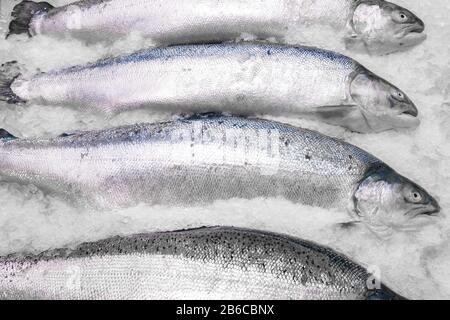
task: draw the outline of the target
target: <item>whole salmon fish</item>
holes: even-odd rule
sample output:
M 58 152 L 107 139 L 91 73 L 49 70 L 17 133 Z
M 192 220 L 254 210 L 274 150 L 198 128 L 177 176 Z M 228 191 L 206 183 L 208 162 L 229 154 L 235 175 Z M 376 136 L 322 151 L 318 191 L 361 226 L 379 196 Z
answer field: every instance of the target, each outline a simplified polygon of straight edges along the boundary
M 11 103 L 27 101 L 40 104 L 72 106 L 114 114 L 126 110 L 144 107 L 154 110 L 173 113 L 226 112 L 243 115 L 263 114 L 282 115 L 315 119 L 342 126 L 358 132 L 376 132 L 394 128 L 416 127 L 419 123 L 417 109 L 405 93 L 346 56 L 316 48 L 253 44 L 221 44 L 217 45 L 194 45 L 152 49 L 129 55 L 99 61 L 91 64 L 27 76 L 20 76 L 13 63 L 3 65 L 0 71 L 0 99 Z
M 209 204 L 217 200 L 272 198 L 281 198 L 306 205 L 347 210 L 355 220 L 365 222 L 368 226 L 387 229 L 408 228 L 428 220 L 439 211 L 439 204 L 424 189 L 396 172 L 377 158 L 352 145 L 315 132 L 272 121 L 215 115 L 191 117 L 170 122 L 133 125 L 97 131 L 69 133 L 53 139 L 16 139 L 3 130 L 0 145 L 0 175 L 4 180 L 22 183 L 30 183 L 47 190 L 98 208 L 114 208 L 134 205 L 141 202 L 156 205 L 188 206 Z
M 421 43 L 426 37 L 424 33 L 424 23 L 410 11 L 392 3 L 380 0 L 261 0 L 257 1 L 241 0 L 193 0 L 189 1 L 177 0 L 84 0 L 55 8 L 47 2 L 24 1 L 14 7 L 12 14 L 13 19 L 9 27 L 11 34 L 26 33 L 30 35 L 41 34 L 55 36 L 69 35 L 92 41 L 116 39 L 136 32 L 160 44 L 179 44 L 234 40 L 245 35 L 263 39 L 273 39 L 284 44 L 286 36 L 293 33 L 304 43 L 316 45 L 317 32 L 326 38 L 332 37 L 339 41 L 344 42 L 348 48 L 378 54 L 383 54 L 398 51 Z
M 381 283 L 360 266 L 338 253 L 310 242 L 286 236 L 265 232 L 225 227 L 214 227 L 170 232 L 143 234 L 124 237 L 116 237 L 96 242 L 82 244 L 72 249 L 60 249 L 47 251 L 37 255 L 12 255 L 0 258 L 0 299 L 173 299 L 302 299 L 306 300 L 345 299 L 382 299 L 391 300 L 404 299 Z

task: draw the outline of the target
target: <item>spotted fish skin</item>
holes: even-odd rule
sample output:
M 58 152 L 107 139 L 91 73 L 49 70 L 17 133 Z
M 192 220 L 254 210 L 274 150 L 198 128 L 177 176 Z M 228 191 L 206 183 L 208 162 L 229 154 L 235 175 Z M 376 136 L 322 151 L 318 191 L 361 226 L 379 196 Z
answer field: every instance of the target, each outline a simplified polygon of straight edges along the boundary
M 182 206 L 202 205 L 229 199 L 282 198 L 296 203 L 351 211 L 355 209 L 353 195 L 359 183 L 371 169 L 383 167 L 389 169 L 384 163 L 361 149 L 339 140 L 311 131 L 271 121 L 230 116 L 208 115 L 187 118 L 169 122 L 152 124 L 139 124 L 97 131 L 75 133 L 51 139 L 17 139 L 0 142 L 0 175 L 4 180 L 34 184 L 42 188 L 89 206 L 108 209 L 134 205 L 140 203 Z
M 51 250 L 37 255 L 12 255 L 0 258 L 0 298 L 7 299 L 404 299 L 380 283 L 379 289 L 367 287 L 372 278 L 364 268 L 331 250 L 306 241 L 272 233 L 227 227 L 213 227 L 161 233 L 154 233 L 112 238 L 95 242 L 82 244 L 72 249 Z

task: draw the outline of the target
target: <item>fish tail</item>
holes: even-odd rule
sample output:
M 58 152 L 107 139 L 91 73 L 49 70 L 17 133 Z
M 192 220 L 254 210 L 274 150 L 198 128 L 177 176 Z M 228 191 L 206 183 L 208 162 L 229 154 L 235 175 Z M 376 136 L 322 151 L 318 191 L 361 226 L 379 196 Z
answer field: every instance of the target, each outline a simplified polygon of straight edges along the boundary
M 367 297 L 367 300 L 408 300 L 408 299 L 396 293 L 387 287 L 383 284 L 382 284 L 380 289 L 375 290 L 370 292 Z
M 14 7 L 11 14 L 12 20 L 9 25 L 9 32 L 6 37 L 7 38 L 13 34 L 26 34 L 31 37 L 31 34 L 29 28 L 30 23 L 34 15 L 47 12 L 55 7 L 46 2 L 22 1 Z
M 18 104 L 26 102 L 19 97 L 12 91 L 11 86 L 15 79 L 21 75 L 17 62 L 18 61 L 11 61 L 0 65 L 0 101 L 4 101 L 11 104 Z
M 1 129 L 0 127 L 0 141 L 11 140 L 17 139 L 17 137 L 16 137 L 4 129 Z

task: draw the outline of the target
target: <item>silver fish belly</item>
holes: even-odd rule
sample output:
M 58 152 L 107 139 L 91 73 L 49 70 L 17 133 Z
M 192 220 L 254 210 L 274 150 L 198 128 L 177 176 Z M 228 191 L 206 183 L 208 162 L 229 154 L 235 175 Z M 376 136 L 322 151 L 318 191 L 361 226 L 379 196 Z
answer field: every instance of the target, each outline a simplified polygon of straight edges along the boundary
M 86 200 L 91 205 L 101 208 L 112 208 L 132 205 L 142 202 L 153 204 L 184 205 L 208 204 L 216 200 L 239 198 L 245 199 L 282 197 L 293 202 L 322 207 L 343 209 L 353 205 L 352 198 L 358 183 L 367 171 L 374 166 L 383 165 L 379 160 L 354 146 L 312 131 L 297 128 L 275 122 L 213 115 L 208 117 L 194 117 L 166 123 L 134 125 L 100 131 L 77 133 L 48 140 L 20 139 L 0 142 L 0 176 L 7 180 L 33 184 L 76 200 Z
M 234 0 L 221 1 L 209 0 L 182 1 L 178 0 L 106 0 L 94 1 L 90 0 L 77 2 L 60 8 L 55 8 L 44 14 L 36 15 L 32 20 L 30 26 L 30 34 L 62 35 L 68 34 L 86 39 L 103 40 L 125 36 L 131 32 L 137 32 L 161 44 L 173 44 L 212 41 L 221 41 L 235 39 L 245 33 L 266 39 L 271 37 L 282 38 L 286 35 L 290 28 L 301 27 L 307 31 L 309 26 L 314 25 L 332 26 L 338 33 L 345 30 L 354 8 L 354 0 L 323 0 L 319 1 L 303 0 L 264 0 L 260 1 Z
M 339 254 L 331 250 L 306 241 L 272 233 L 225 227 L 214 227 L 171 232 L 143 234 L 124 237 L 116 237 L 91 243 L 82 244 L 72 249 L 51 250 L 37 255 L 12 255 L 0 258 L 0 298 L 7 299 L 403 299 L 382 284 L 375 286 L 372 277 L 365 269 Z

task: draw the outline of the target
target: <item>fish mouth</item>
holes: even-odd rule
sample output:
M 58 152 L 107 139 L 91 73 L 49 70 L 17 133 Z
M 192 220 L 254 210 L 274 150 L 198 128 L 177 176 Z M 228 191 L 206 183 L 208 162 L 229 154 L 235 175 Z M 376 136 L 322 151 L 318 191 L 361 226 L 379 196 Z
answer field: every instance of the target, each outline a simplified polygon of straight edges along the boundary
M 397 127 L 402 128 L 415 128 L 419 126 L 420 124 L 420 120 L 417 115 L 414 111 L 405 111 L 400 114 L 397 115 L 395 120 L 393 120 L 393 121 Z
M 396 34 L 401 36 L 405 36 L 410 33 L 414 33 L 419 34 L 423 33 L 425 30 L 425 25 L 423 21 L 419 20 L 414 23 L 410 24 L 409 24 L 402 28 L 397 31 Z
M 405 115 L 410 117 L 414 117 L 414 118 L 418 117 L 418 110 L 416 109 L 412 109 L 404 111 L 399 115 Z
M 401 29 L 396 33 L 396 36 L 399 42 L 399 46 L 406 47 L 413 46 L 419 44 L 424 41 L 427 37 L 427 36 L 424 32 L 425 28 L 423 23 L 418 23 L 411 25 Z
M 425 29 L 423 22 L 421 22 L 416 24 L 415 24 L 408 27 L 404 29 L 405 34 L 408 33 L 423 33 Z
M 419 120 L 418 115 L 419 117 L 419 111 L 415 105 L 411 103 L 402 103 L 401 106 L 398 106 L 400 110 L 398 112 L 397 116 L 400 120 L 401 122 L 405 122 L 405 123 L 408 127 L 412 126 L 417 125 L 419 124 Z
M 397 115 L 404 118 L 417 118 L 419 115 L 419 111 L 417 107 L 408 99 L 408 101 L 400 102 L 394 98 L 389 99 L 389 101 L 392 109 L 393 108 L 398 108 Z
M 441 209 L 439 205 L 436 203 L 431 203 L 431 204 L 419 206 L 419 207 L 414 208 L 407 212 L 407 215 L 411 216 L 412 219 L 422 217 L 437 217 L 441 216 L 440 213 Z

